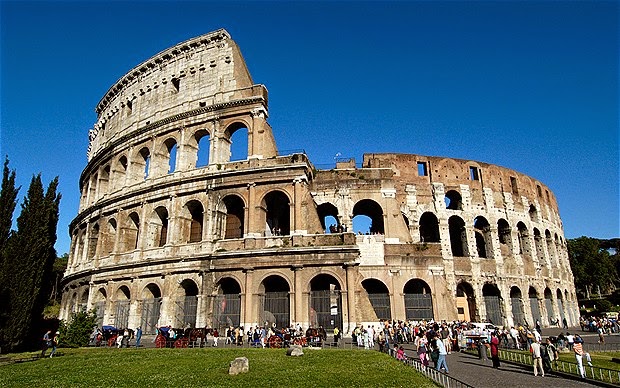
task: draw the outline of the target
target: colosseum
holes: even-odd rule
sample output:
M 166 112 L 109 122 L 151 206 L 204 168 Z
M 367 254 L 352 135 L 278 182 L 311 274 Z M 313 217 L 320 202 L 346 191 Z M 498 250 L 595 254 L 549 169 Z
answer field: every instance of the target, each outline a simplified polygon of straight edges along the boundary
M 144 329 L 149 334 L 159 325 L 178 327 L 203 327 L 254 326 L 262 324 L 338 327 L 347 334 L 358 324 L 375 323 L 381 319 L 490 321 L 501 326 L 538 320 L 545 326 L 565 317 L 570 325 L 577 324 L 578 306 L 555 194 L 539 181 L 511 169 L 476 161 L 411 154 L 365 154 L 360 165 L 354 159 L 338 160 L 330 169 L 318 169 L 304 152 L 279 153 L 268 119 L 268 94 L 265 86 L 254 83 L 239 49 L 226 30 L 218 30 L 169 47 L 129 71 L 108 90 L 96 107 L 97 120 L 89 134 L 88 161 L 80 177 L 81 198 L 78 214 L 69 227 L 72 240 L 68 265 L 63 281 L 62 320 L 79 309 L 95 309 L 100 324 Z M 247 142 L 247 153 L 235 156 L 231 142 Z M 354 230 L 354 220 L 367 219 L 367 230 Z

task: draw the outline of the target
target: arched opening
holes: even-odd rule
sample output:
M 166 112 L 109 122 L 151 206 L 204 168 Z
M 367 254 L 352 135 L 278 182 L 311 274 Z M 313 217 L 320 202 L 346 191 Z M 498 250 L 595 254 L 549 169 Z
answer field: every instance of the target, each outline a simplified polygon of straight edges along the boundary
M 198 294 L 198 288 L 195 282 L 189 279 L 184 279 L 180 284 L 182 291 L 182 298 L 177 301 L 177 310 L 178 312 L 177 319 L 181 324 L 183 328 L 194 328 L 196 325 L 197 310 Z
M 130 307 L 130 291 L 128 287 L 123 285 L 117 289 L 115 296 L 115 328 L 121 329 L 128 328 L 129 313 Z
M 113 174 L 113 179 L 115 188 L 120 188 L 125 186 L 127 173 L 128 163 L 127 157 L 123 155 L 117 161 L 114 165 Z
M 530 242 L 529 237 L 529 233 L 526 226 L 523 222 L 519 222 L 517 225 L 518 230 L 519 252 L 523 257 L 525 259 L 530 261 L 532 260 Z
M 289 198 L 282 191 L 272 191 L 265 196 L 263 200 L 263 208 L 265 212 L 265 236 L 273 236 L 290 235 L 290 205 Z
M 555 244 L 551 234 L 549 230 L 545 230 L 545 241 L 547 250 L 549 257 L 550 263 L 552 267 L 556 267 L 559 263 L 557 263 L 556 253 L 555 248 Z
M 378 320 L 391 320 L 391 307 L 389 290 L 383 282 L 379 280 L 370 278 L 372 279 L 366 279 L 362 281 L 362 285 L 366 292 Z
M 159 206 L 152 212 L 149 220 L 148 231 L 148 247 L 163 247 L 167 242 L 168 221 L 169 217 L 167 209 L 163 206 Z
M 495 284 L 485 284 L 483 287 L 482 292 L 485 304 L 487 321 L 495 325 L 504 325 L 503 315 L 502 311 L 501 294 L 498 288 Z
M 234 195 L 230 195 L 225 197 L 223 201 L 226 208 L 226 220 L 224 237 L 225 239 L 242 238 L 244 234 L 244 222 L 245 206 L 243 200 L 238 196 Z
M 534 239 L 538 262 L 541 267 L 544 267 L 546 263 L 542 238 L 540 231 L 536 228 L 535 227 L 533 231 L 534 233 Z
M 88 243 L 88 252 L 87 256 L 90 260 L 91 259 L 96 255 L 97 250 L 97 246 L 99 238 L 100 229 L 98 223 L 95 223 L 92 228 L 90 232 L 90 235 Z
M 101 173 L 99 179 L 99 197 L 103 196 L 107 193 L 109 189 L 110 171 L 110 165 L 106 165 L 101 171 Z
M 115 218 L 109 218 L 107 225 L 107 231 L 103 237 L 103 241 L 101 247 L 102 255 L 104 256 L 108 255 L 113 252 L 116 237 L 117 229 L 117 224 Z
M 536 208 L 534 205 L 530 205 L 529 208 L 529 215 L 530 219 L 532 222 L 536 222 L 538 218 L 538 213 Z
M 483 258 L 487 258 L 492 257 L 492 250 L 491 243 L 492 239 L 490 225 L 488 221 L 483 216 L 479 216 L 474 219 L 474 228 L 476 243 L 478 257 Z
M 219 280 L 217 284 L 217 295 L 215 295 L 213 310 L 213 326 L 223 332 L 228 327 L 236 327 L 240 326 L 241 298 L 241 289 L 239 284 L 234 278 L 226 277 Z
M 167 174 L 172 173 L 176 171 L 177 159 L 177 150 L 178 148 L 176 140 L 173 138 L 168 138 L 164 143 L 165 148 L 167 153 L 166 158 L 167 156 Z
M 563 322 L 566 318 L 566 314 L 564 310 L 564 306 L 563 297 L 562 291 L 558 288 L 556 291 L 556 297 L 557 305 L 560 316 L 561 321 Z M 562 322 L 558 323 L 561 324 L 561 323 Z
M 134 161 L 136 168 L 135 170 L 139 175 L 137 180 L 145 180 L 149 176 L 149 172 L 151 159 L 151 155 L 150 151 L 147 147 L 143 147 L 138 153 Z
M 94 174 L 91 178 L 88 183 L 89 188 L 88 191 L 88 198 L 89 204 L 95 203 L 97 199 L 96 197 L 98 178 L 98 174 Z
M 185 215 L 187 218 L 187 241 L 190 243 L 198 242 L 202 241 L 203 229 L 203 219 L 204 209 L 201 202 L 193 200 L 188 202 L 185 206 Z
M 149 283 L 142 291 L 142 300 L 141 327 L 144 333 L 152 334 L 156 334 L 157 324 L 159 320 L 162 300 L 159 286 L 153 283 Z
M 457 286 L 456 290 L 457 314 L 459 320 L 470 321 L 478 321 L 478 315 L 476 309 L 476 302 L 475 297 L 474 290 L 471 284 L 462 280 Z
M 248 129 L 244 124 L 240 123 L 233 123 L 225 130 L 226 137 L 229 141 L 229 153 L 230 155 L 228 160 L 233 161 L 246 160 L 248 157 Z
M 323 203 L 317 207 L 318 216 L 321 223 L 322 229 L 327 233 L 337 233 L 343 231 L 338 218 L 338 210 L 333 204 L 329 203 Z
M 404 292 L 405 311 L 407 320 L 428 320 L 434 318 L 432 300 L 431 290 L 427 283 L 420 279 L 411 279 L 405 284 L 403 292 Z
M 450 238 L 451 250 L 453 257 L 462 257 L 469 256 L 465 223 L 459 216 L 451 216 L 448 221 Z
M 309 318 L 310 326 L 316 328 L 320 326 L 327 330 L 332 330 L 337 327 L 342 330 L 342 308 L 341 287 L 337 279 L 330 275 L 325 274 L 321 274 L 314 277 L 310 283 L 310 303 Z
M 271 275 L 263 280 L 260 287 L 261 300 L 260 313 L 261 324 L 263 324 L 267 327 L 276 327 L 278 328 L 289 327 L 290 323 L 290 300 L 289 296 L 290 288 L 286 280 L 280 276 L 276 275 Z
M 512 255 L 512 251 L 513 247 L 512 246 L 511 229 L 509 223 L 504 219 L 499 219 L 497 223 L 499 241 L 500 243 L 500 249 L 503 256 L 507 256 Z
M 547 287 L 544 291 L 545 306 L 549 325 L 553 325 L 555 321 L 555 315 L 553 309 L 552 291 Z
M 525 316 L 523 306 L 522 293 L 519 287 L 513 286 L 510 290 L 510 295 L 513 320 L 515 326 L 525 324 Z
M 208 131 L 204 130 L 198 130 L 194 135 L 193 139 L 195 143 L 197 150 L 195 167 L 200 167 L 207 166 L 210 162 L 210 135 Z
M 458 191 L 454 190 L 450 190 L 444 194 L 444 200 L 446 207 L 446 209 L 455 210 L 462 210 L 462 199 L 461 195 Z
M 98 327 L 102 327 L 103 325 L 105 311 L 105 307 L 107 298 L 107 294 L 104 288 L 100 288 L 95 294 L 93 301 L 94 302 L 93 307 L 95 311 L 97 319 L 96 323 Z
M 531 313 L 532 313 L 533 324 L 537 321 L 541 320 L 540 306 L 539 304 L 538 293 L 534 287 L 530 286 L 528 291 L 528 295 L 530 302 Z
M 353 211 L 353 226 L 354 230 L 361 230 L 358 226 L 358 220 L 355 219 L 359 216 L 365 216 L 370 218 L 370 224 L 368 230 L 370 234 L 385 234 L 383 215 L 383 211 L 380 205 L 373 200 L 367 199 L 359 200 L 354 206 Z
M 126 252 L 137 249 L 138 244 L 139 232 L 139 226 L 140 224 L 139 217 L 136 211 L 129 214 L 126 220 L 126 224 L 124 232 L 121 236 L 123 240 L 123 252 Z
M 440 242 L 439 222 L 437 218 L 432 212 L 426 212 L 421 215 L 419 223 L 420 225 L 420 242 L 427 242 L 431 243 Z
M 79 302 L 79 311 L 86 311 L 87 309 L 88 303 L 89 291 L 90 290 L 86 289 L 82 292 Z

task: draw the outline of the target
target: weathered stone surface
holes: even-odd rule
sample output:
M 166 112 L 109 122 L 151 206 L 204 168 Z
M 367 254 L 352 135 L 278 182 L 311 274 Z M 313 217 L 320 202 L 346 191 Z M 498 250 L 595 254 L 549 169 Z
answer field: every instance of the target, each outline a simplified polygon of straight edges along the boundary
M 291 345 L 287 350 L 287 356 L 303 356 L 304 354 L 303 349 L 301 345 Z
M 239 357 L 234 360 L 230 362 L 229 373 L 229 375 L 237 375 L 241 373 L 247 373 L 249 370 L 249 360 L 245 357 Z

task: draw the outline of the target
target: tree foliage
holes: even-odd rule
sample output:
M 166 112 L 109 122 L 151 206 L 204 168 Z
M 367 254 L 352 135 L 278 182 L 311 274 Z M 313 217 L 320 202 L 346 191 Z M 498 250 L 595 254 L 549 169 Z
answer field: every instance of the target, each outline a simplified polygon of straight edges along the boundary
M 576 287 L 582 291 L 588 299 L 593 292 L 607 293 L 613 291 L 615 287 L 619 284 L 617 268 L 618 264 L 618 251 L 612 256 L 609 251 L 607 240 L 601 240 L 583 236 L 578 238 L 567 240 L 570 263 L 573 273 Z
M 94 327 L 96 326 L 97 318 L 95 310 L 91 310 L 90 312 L 85 311 L 81 311 L 72 314 L 68 324 L 61 320 L 60 327 L 60 331 L 63 345 L 70 347 L 79 347 L 88 345 L 89 339 Z
M 9 232 L 1 253 L 3 262 L 0 271 L 1 289 L 5 310 L 1 318 L 0 345 L 5 349 L 20 350 L 36 343 L 41 334 L 36 332 L 43 310 L 48 301 L 53 282 L 50 278 L 56 258 L 55 244 L 60 196 L 57 192 L 58 178 L 54 179 L 44 191 L 40 173 L 32 178 L 26 195 L 21 205 L 20 215 L 17 219 L 17 230 Z M 2 191 L 0 195 L 10 209 L 13 197 L 13 209 L 15 206 L 16 191 L 14 187 L 14 172 L 8 174 L 8 162 L 5 162 Z M 0 224 L 5 225 L 7 220 L 3 220 Z M 6 218 L 9 212 L 1 214 Z

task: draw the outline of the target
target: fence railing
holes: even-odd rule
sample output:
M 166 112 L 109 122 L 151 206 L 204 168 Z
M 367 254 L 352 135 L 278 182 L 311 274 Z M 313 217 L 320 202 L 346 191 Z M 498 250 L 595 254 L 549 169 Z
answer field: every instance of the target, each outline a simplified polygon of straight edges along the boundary
M 432 380 L 436 383 L 446 388 L 474 388 L 474 387 L 463 382 L 437 370 L 431 367 L 424 365 L 420 360 L 408 357 L 407 357 L 403 362 L 416 370 Z M 388 354 L 396 359 L 396 352 L 393 348 L 388 349 Z
M 620 370 L 615 370 L 593 366 L 583 365 L 585 376 L 585 378 L 612 384 L 620 385 Z M 500 358 L 507 361 L 514 362 L 526 365 L 532 365 L 532 359 L 530 354 L 500 349 Z M 558 372 L 569 374 L 581 378 L 577 363 L 573 363 L 560 360 L 552 361 L 552 370 Z

